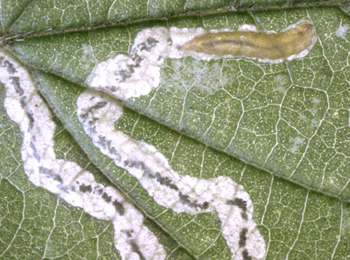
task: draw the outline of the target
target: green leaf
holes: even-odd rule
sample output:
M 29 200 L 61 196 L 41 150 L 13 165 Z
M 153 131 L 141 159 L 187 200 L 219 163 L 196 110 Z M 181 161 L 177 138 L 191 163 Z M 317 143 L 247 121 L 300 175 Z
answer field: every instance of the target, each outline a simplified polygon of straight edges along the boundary
M 14 1 L 0 1 L 0 44 L 0 258 L 26 258 L 191 259 L 344 259 L 350 257 L 350 148 L 350 65 L 350 21 L 347 2 L 312 2 L 313 6 L 296 8 L 288 1 L 241 1 L 232 5 L 230 1 L 103 1 L 29 1 L 19 4 Z M 306 19 L 315 26 L 318 41 L 302 55 L 277 61 L 183 53 L 181 45 L 205 30 L 239 30 L 241 26 L 254 25 L 258 30 L 279 32 Z

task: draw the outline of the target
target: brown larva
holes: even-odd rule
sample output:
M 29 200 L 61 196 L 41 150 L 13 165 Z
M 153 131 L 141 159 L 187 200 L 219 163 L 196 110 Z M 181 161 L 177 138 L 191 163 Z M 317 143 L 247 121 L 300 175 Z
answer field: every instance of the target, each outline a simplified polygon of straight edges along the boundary
M 196 37 L 182 46 L 184 50 L 194 52 L 220 56 L 238 56 L 252 58 L 274 60 L 285 59 L 291 56 L 300 54 L 302 51 L 311 49 L 316 41 L 316 31 L 314 26 L 310 22 L 303 21 L 290 28 L 278 33 L 272 32 L 237 31 L 211 32 Z

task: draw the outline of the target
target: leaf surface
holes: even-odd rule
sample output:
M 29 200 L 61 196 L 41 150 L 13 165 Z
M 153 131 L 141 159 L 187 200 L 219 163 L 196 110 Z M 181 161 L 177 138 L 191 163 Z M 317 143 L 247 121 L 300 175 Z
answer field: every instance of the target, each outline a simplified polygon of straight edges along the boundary
M 267 3 L 236 2 L 235 7 L 243 9 L 255 4 L 254 11 L 246 12 L 227 11 L 230 2 L 132 2 L 30 1 L 12 6 L 1 18 L 3 36 L 0 48 L 1 81 L 0 185 L 1 189 L 0 216 L 0 257 L 61 258 L 218 259 L 280 258 L 303 259 L 342 259 L 350 256 L 349 201 L 350 197 L 349 154 L 350 113 L 349 20 L 346 4 L 340 2 L 331 6 L 290 9 L 287 2 L 269 3 L 270 7 L 283 4 L 284 9 L 264 11 L 258 9 Z M 316 27 L 317 41 L 306 56 L 277 63 L 241 57 L 219 57 L 207 59 L 176 53 L 182 46 L 177 42 L 191 35 L 197 30 L 237 30 L 244 25 L 253 25 L 259 30 L 280 32 L 305 19 Z M 2 1 L 0 12 L 4 14 L 4 6 L 10 6 L 10 1 Z M 175 48 L 163 52 L 163 42 Z M 186 11 L 198 11 L 202 13 L 185 15 Z M 121 85 L 110 84 L 116 78 Z

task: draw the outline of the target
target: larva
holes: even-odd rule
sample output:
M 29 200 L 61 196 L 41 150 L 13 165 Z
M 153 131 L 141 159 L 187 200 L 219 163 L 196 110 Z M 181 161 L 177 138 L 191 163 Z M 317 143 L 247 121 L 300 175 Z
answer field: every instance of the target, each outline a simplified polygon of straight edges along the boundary
M 305 50 L 310 50 L 313 46 L 317 39 L 315 27 L 309 22 L 303 21 L 278 33 L 272 32 L 236 31 L 214 32 L 204 34 L 196 37 L 182 46 L 185 51 L 197 52 L 206 54 L 222 56 L 230 55 L 231 56 L 238 56 L 252 58 L 274 60 L 283 60 L 294 55 L 298 55 Z

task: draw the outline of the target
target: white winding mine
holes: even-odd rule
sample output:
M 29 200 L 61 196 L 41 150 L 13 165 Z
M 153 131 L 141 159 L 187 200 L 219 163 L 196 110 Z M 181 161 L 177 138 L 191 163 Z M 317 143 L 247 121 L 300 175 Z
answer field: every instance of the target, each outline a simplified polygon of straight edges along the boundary
M 102 153 L 113 159 L 116 165 L 126 170 L 137 179 L 158 204 L 171 209 L 178 213 L 199 214 L 199 213 L 216 211 L 221 223 L 222 233 L 232 253 L 232 259 L 262 259 L 265 255 L 265 242 L 253 219 L 253 205 L 249 195 L 242 186 L 223 176 L 211 179 L 201 179 L 179 174 L 172 169 L 167 160 L 156 148 L 146 143 L 137 141 L 115 129 L 114 124 L 123 113 L 121 104 L 106 95 L 89 89 L 80 95 L 77 101 L 77 114 L 86 132 Z M 77 163 L 55 159 L 53 135 L 55 128 L 50 111 L 37 93 L 27 72 L 13 60 L 1 54 L 0 80 L 5 86 L 6 90 L 5 107 L 11 119 L 19 124 L 23 137 L 23 142 L 21 152 L 25 170 L 31 182 L 58 195 L 71 205 L 81 207 L 84 211 L 97 218 L 112 220 L 115 230 L 115 245 L 123 259 L 165 259 L 166 255 L 163 248 L 156 238 L 143 224 L 143 215 L 129 203 L 113 187 L 105 187 L 95 181 L 92 174 L 80 168 Z M 91 87 L 102 90 L 121 100 L 148 94 L 152 90 L 159 86 L 161 69 L 165 58 L 180 58 L 187 55 L 179 47 L 196 36 L 204 33 L 204 29 L 185 29 L 156 27 L 143 30 L 137 35 L 130 55 L 119 55 L 98 64 L 86 81 Z M 209 55 L 201 55 L 202 59 L 212 59 Z
M 166 255 L 162 246 L 154 235 L 147 227 L 143 225 L 144 217 L 132 204 L 125 200 L 122 194 L 112 187 L 107 187 L 95 181 L 93 175 L 74 162 L 56 159 L 53 140 L 55 127 L 50 111 L 42 99 L 38 94 L 28 73 L 17 62 L 0 52 L 0 82 L 5 85 L 6 95 L 4 105 L 10 118 L 19 125 L 23 138 L 21 153 L 25 172 L 32 183 L 58 195 L 68 203 L 74 206 L 80 207 L 87 213 L 97 218 L 112 221 L 115 233 L 114 243 L 123 259 L 165 259 Z M 45 250 L 43 257 L 50 257 Z
M 77 112 L 79 119 L 82 123 L 86 133 L 91 137 L 93 142 L 100 150 L 104 154 L 113 159 L 116 165 L 123 168 L 139 180 L 141 184 L 158 204 L 171 209 L 178 213 L 183 212 L 193 214 L 214 211 L 218 213 L 221 222 L 222 232 L 231 250 L 234 259 L 250 259 L 243 257 L 244 255 L 262 259 L 265 254 L 265 243 L 252 218 L 253 210 L 253 205 L 248 193 L 244 191 L 243 187 L 234 182 L 228 177 L 220 177 L 206 180 L 179 174 L 172 169 L 167 160 L 156 148 L 143 142 L 139 142 L 116 130 L 114 126 L 115 121 L 122 115 L 123 111 L 122 105 L 105 94 L 89 90 L 81 94 L 77 101 Z
M 193 214 L 216 211 L 220 219 L 222 227 L 222 232 L 232 253 L 232 259 L 238 259 L 263 258 L 265 254 L 265 242 L 252 218 L 253 214 L 253 205 L 248 193 L 239 185 L 227 177 L 220 177 L 206 180 L 179 174 L 172 169 L 167 160 L 156 148 L 143 142 L 139 142 L 115 129 L 114 124 L 123 113 L 122 105 L 112 98 L 92 90 L 88 90 L 80 95 L 77 101 L 77 114 L 85 130 L 102 153 L 113 159 L 116 165 L 125 169 L 139 180 L 141 184 L 158 204 L 171 209 L 178 213 L 183 212 Z M 136 98 L 147 94 L 152 90 L 158 87 L 160 82 L 160 70 L 164 63 L 165 58 L 180 58 L 187 55 L 180 49 L 182 45 L 196 36 L 205 33 L 204 28 L 188 29 L 153 27 L 139 32 L 132 47 L 130 55 L 119 55 L 98 64 L 86 81 L 89 86 L 107 92 L 118 99 L 125 100 L 132 97 Z M 210 55 L 200 54 L 202 59 L 212 59 Z
M 98 63 L 86 81 L 86 84 L 94 88 L 102 90 L 121 100 L 125 100 L 132 97 L 137 97 L 147 94 L 158 87 L 160 82 L 160 71 L 166 58 L 177 59 L 190 56 L 199 60 L 207 60 L 229 58 L 236 58 L 240 59 L 243 57 L 235 57 L 231 55 L 223 56 L 183 50 L 182 46 L 196 37 L 209 32 L 213 33 L 225 31 L 231 31 L 226 29 L 220 30 L 206 30 L 202 28 L 153 27 L 145 29 L 139 32 L 136 37 L 133 44 L 130 55 L 118 55 L 105 61 Z M 305 57 L 314 45 L 317 38 L 314 36 L 313 44 L 298 54 L 292 55 L 285 59 L 278 59 L 274 60 L 266 59 L 257 59 L 261 62 L 276 63 L 299 58 Z M 245 31 L 257 31 L 255 26 L 244 24 L 238 30 Z M 298 23 L 287 26 L 286 30 L 294 28 Z M 275 32 L 273 31 L 266 31 L 269 33 Z

